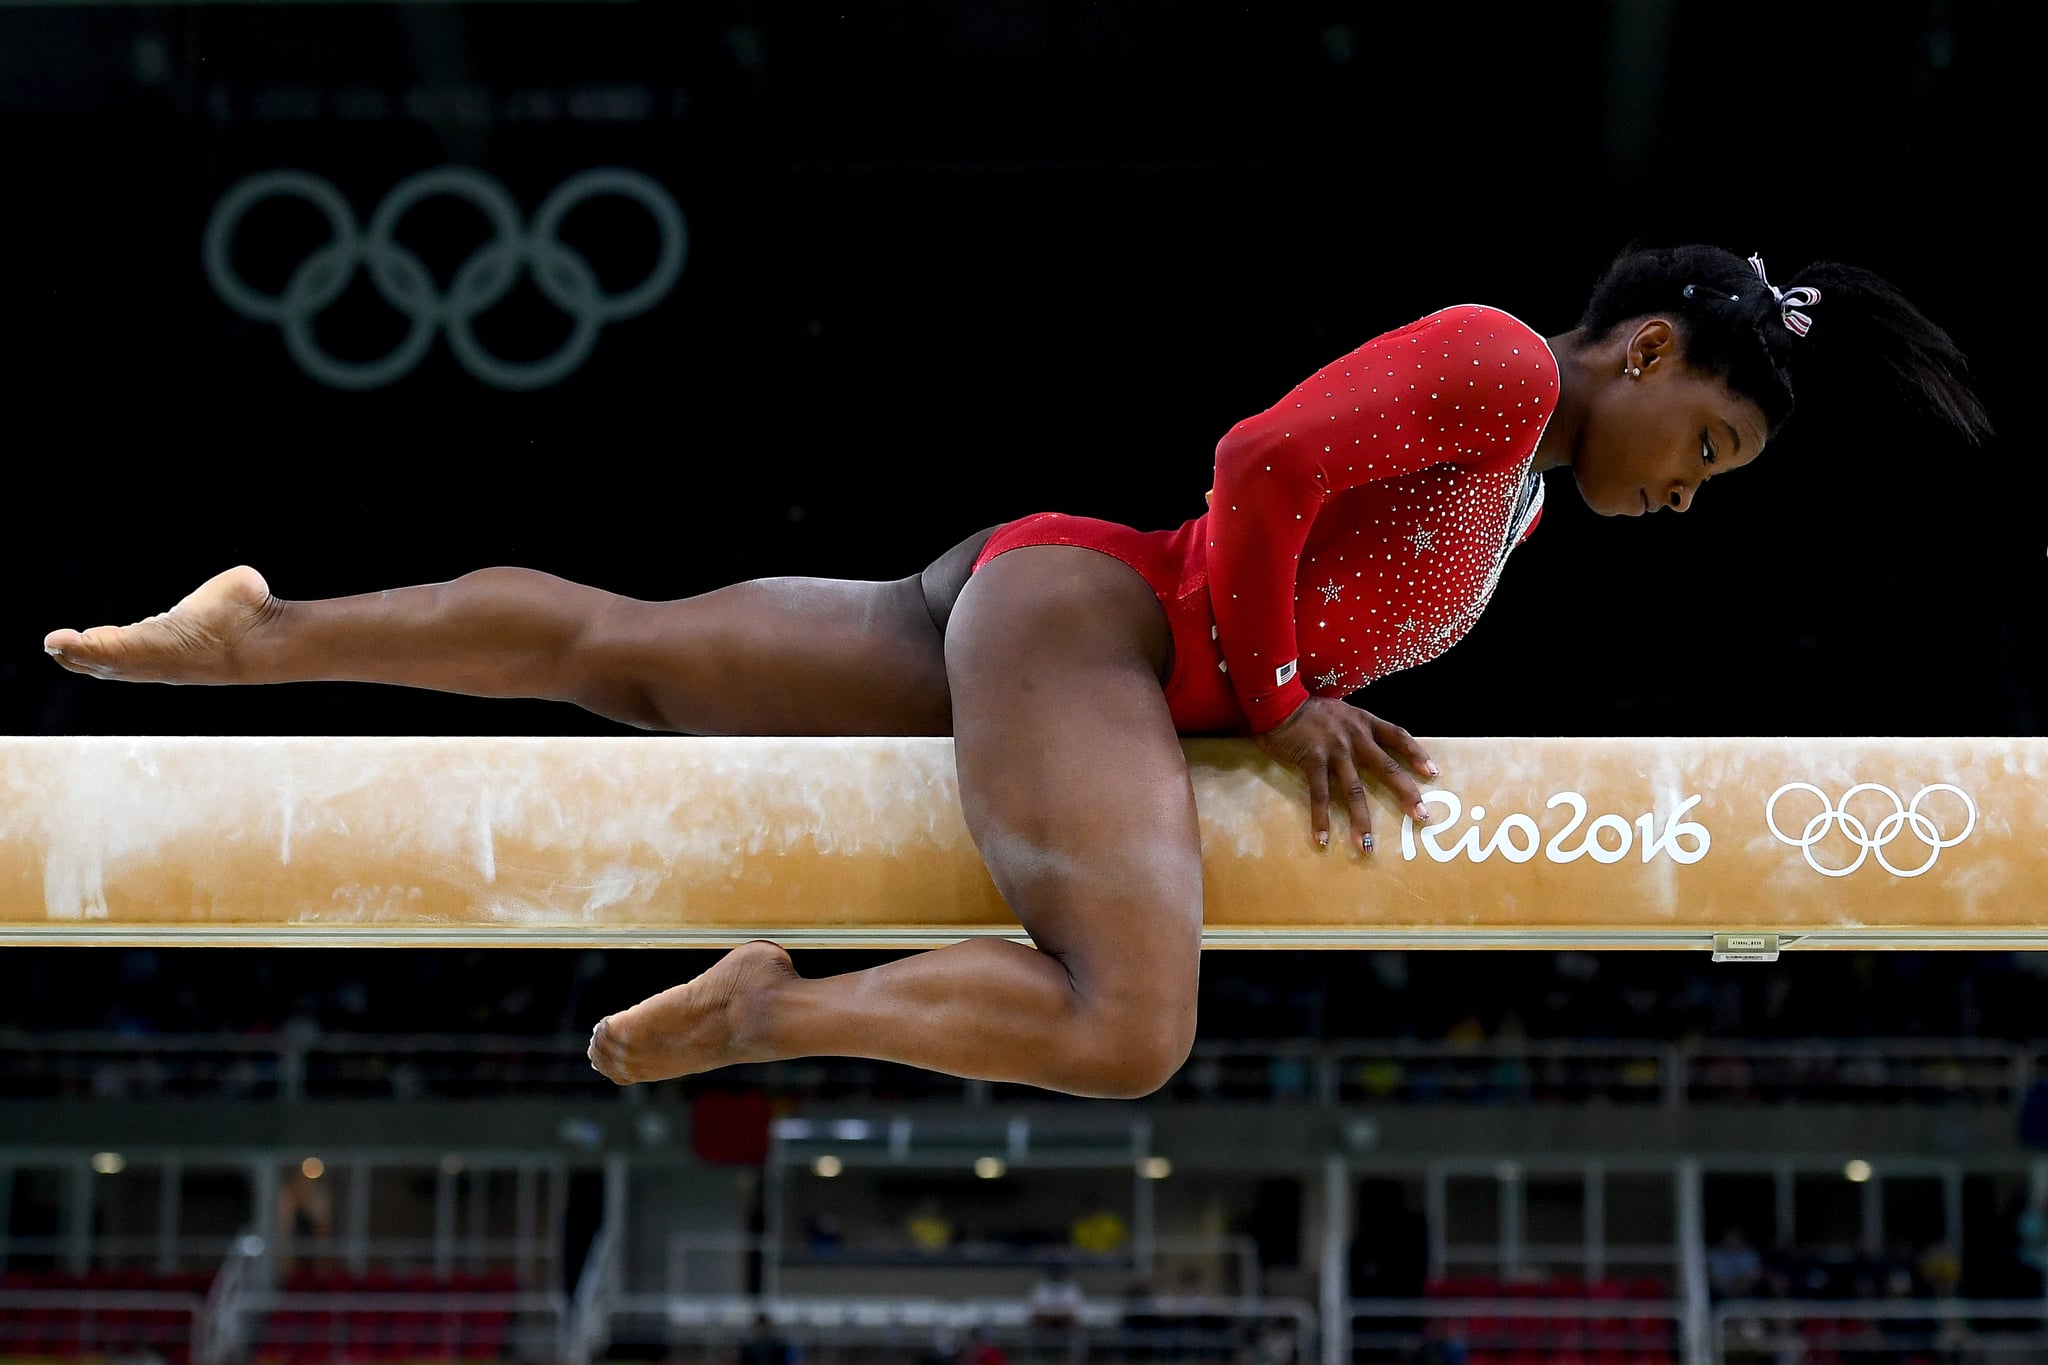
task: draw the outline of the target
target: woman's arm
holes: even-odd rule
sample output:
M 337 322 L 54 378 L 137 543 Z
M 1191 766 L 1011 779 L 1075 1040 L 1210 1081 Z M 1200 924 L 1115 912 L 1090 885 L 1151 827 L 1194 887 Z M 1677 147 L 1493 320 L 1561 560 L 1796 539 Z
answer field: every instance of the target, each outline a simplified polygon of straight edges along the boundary
M 1235 424 L 1219 443 L 1208 520 L 1209 586 L 1221 649 L 1235 693 L 1256 731 L 1270 730 L 1291 716 L 1310 696 L 1297 674 L 1295 600 L 1298 564 L 1315 518 L 1331 495 L 1372 480 L 1410 476 L 1441 463 L 1483 468 L 1507 467 L 1530 455 L 1556 401 L 1556 363 L 1542 337 L 1508 314 L 1482 305 L 1460 305 L 1376 338 L 1315 373 L 1268 410 Z

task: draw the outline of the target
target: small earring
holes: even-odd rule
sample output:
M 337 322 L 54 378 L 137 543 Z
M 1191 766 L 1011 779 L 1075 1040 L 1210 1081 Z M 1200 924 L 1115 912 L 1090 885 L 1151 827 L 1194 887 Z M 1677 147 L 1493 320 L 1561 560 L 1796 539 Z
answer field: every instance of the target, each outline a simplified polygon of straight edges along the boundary
M 1626 368 L 1625 371 L 1626 375 L 1631 378 L 1639 378 L 1641 373 L 1640 367 Z

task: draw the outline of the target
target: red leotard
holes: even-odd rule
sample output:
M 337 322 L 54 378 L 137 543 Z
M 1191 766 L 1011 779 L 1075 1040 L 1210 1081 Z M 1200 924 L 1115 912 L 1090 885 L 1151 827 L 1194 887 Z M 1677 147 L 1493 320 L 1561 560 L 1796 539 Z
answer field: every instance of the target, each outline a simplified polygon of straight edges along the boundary
M 1048 512 L 1007 524 L 992 534 L 973 567 L 1021 545 L 1074 544 L 1114 555 L 1144 575 L 1168 613 L 1175 648 L 1166 697 L 1181 734 L 1245 733 L 1277 727 L 1311 695 L 1344 696 L 1389 673 L 1434 658 L 1466 633 L 1488 602 L 1508 553 L 1533 530 L 1542 512 L 1542 486 L 1530 463 L 1557 400 L 1558 365 L 1543 338 L 1511 315 L 1483 305 L 1460 305 L 1375 338 L 1313 375 L 1270 409 L 1236 424 L 1219 442 L 1209 511 L 1172 531 L 1142 532 L 1108 522 Z

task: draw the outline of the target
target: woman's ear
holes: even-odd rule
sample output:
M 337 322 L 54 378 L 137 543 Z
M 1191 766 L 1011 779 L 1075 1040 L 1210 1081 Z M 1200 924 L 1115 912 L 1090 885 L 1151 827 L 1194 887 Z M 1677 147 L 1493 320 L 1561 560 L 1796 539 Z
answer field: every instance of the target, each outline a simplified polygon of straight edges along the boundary
M 1641 357 L 1638 362 L 1647 370 L 1657 361 L 1669 361 L 1677 357 L 1677 331 L 1668 320 L 1652 317 L 1640 323 L 1631 338 L 1629 355 Z

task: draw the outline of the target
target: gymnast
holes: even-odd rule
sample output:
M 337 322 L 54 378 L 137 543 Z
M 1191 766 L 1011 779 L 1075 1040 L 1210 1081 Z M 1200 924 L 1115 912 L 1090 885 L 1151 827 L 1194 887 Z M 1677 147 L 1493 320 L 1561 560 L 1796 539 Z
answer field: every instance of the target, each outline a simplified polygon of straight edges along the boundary
M 1436 657 L 1466 633 L 1486 605 L 1508 555 L 1539 522 L 1546 470 L 1568 466 L 1579 494 L 1596 513 L 1630 516 L 1689 509 L 1707 481 L 1753 462 L 1792 416 L 1795 396 L 1890 395 L 1973 442 L 1991 431 L 1953 341 L 1886 281 L 1858 267 L 1816 262 L 1780 289 L 1757 258 L 1693 245 L 1623 250 L 1598 281 L 1575 328 L 1548 338 L 1490 305 L 1449 306 L 1363 343 L 1220 437 L 1206 513 L 1170 531 L 1045 512 L 976 533 L 898 582 L 761 579 L 670 602 L 631 599 L 524 568 L 494 566 L 442 583 L 329 600 L 284 601 L 247 565 L 214 576 L 167 612 L 128 626 L 51 632 L 45 650 L 70 671 L 101 678 L 199 685 L 347 679 L 484 696 L 552 697 L 645 730 L 724 735 L 953 736 L 965 820 L 997 887 L 1034 944 L 976 938 L 837 976 L 805 977 L 767 940 L 737 946 L 698 976 L 597 1022 L 587 1052 L 595 1069 L 622 1086 L 742 1063 L 816 1055 L 856 1056 L 1097 1097 L 1140 1097 L 1165 1084 L 1194 1039 L 1204 892 L 1197 817 L 1181 736 L 1243 735 L 1306 778 L 1310 837 L 1327 851 L 1338 804 L 1353 858 L 1372 853 L 1371 780 L 1412 812 L 1435 765 L 1415 737 L 1347 700 L 1377 679 Z

